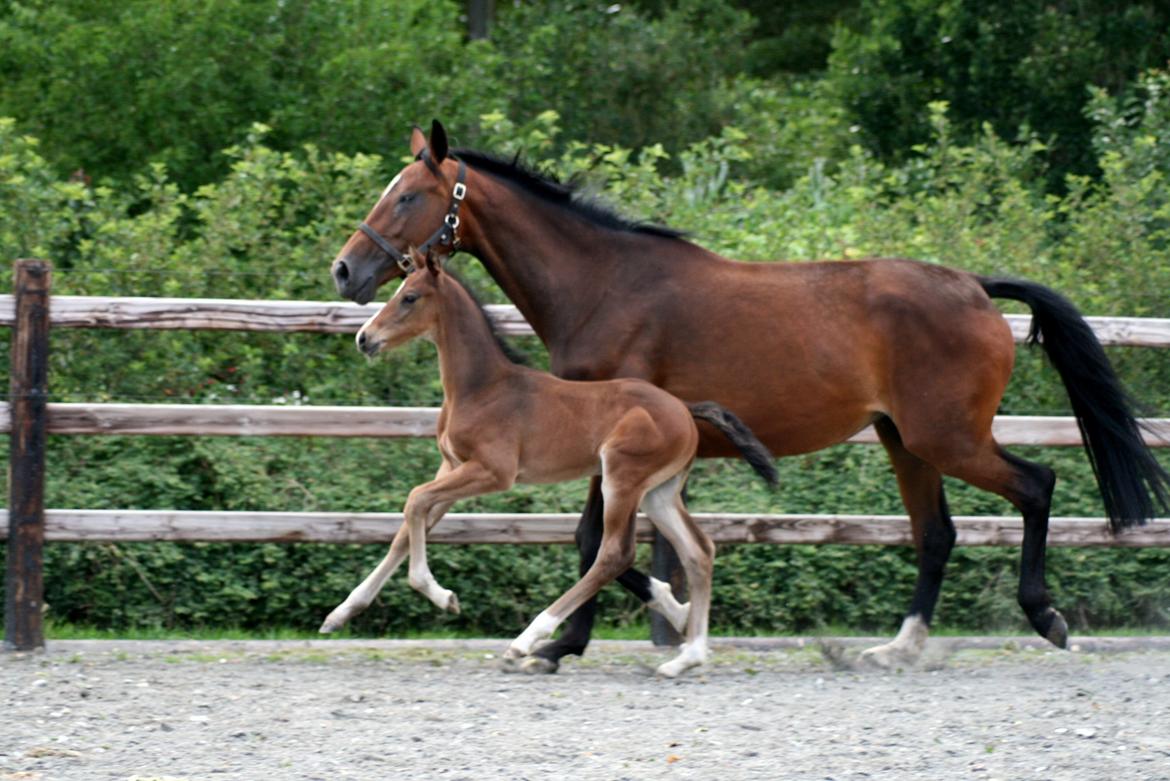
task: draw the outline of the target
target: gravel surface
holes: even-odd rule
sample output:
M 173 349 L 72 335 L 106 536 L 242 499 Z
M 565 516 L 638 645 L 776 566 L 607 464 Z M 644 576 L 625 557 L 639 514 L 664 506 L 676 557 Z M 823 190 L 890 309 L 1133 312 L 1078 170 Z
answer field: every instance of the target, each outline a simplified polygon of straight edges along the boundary
M 556 676 L 536 677 L 502 673 L 498 661 L 507 641 L 406 642 L 372 641 L 212 643 L 60 641 L 40 654 L 0 653 L 0 779 L 84 780 L 211 779 L 638 779 L 1046 779 L 1105 780 L 1170 779 L 1170 653 L 1164 641 L 1137 644 L 1146 650 L 1102 652 L 1086 642 L 1078 652 L 1057 652 L 1001 639 L 972 643 L 933 640 L 925 663 L 917 669 L 883 672 L 852 669 L 860 644 L 849 642 L 825 655 L 815 644 L 752 642 L 716 644 L 713 663 L 701 673 L 672 682 L 651 675 L 665 653 L 639 642 L 597 642 L 585 659 L 569 659 Z

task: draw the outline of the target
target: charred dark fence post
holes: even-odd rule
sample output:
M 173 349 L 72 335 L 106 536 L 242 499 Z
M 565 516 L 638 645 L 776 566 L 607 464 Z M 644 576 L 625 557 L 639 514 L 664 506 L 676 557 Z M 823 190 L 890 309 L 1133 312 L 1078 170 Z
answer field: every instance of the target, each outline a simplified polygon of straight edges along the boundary
M 43 605 L 44 478 L 45 462 L 50 263 L 39 260 L 17 260 L 14 269 L 15 318 L 11 336 L 10 395 L 11 427 L 8 490 L 9 497 L 5 621 L 5 649 L 18 651 L 34 650 L 44 646 L 42 611 Z
M 686 592 L 686 581 L 685 574 L 677 554 L 671 544 L 655 529 L 652 548 L 651 574 L 659 580 L 669 583 L 677 599 L 685 602 Z M 652 643 L 658 646 L 677 646 L 682 644 L 683 638 L 665 618 L 655 611 L 649 611 Z

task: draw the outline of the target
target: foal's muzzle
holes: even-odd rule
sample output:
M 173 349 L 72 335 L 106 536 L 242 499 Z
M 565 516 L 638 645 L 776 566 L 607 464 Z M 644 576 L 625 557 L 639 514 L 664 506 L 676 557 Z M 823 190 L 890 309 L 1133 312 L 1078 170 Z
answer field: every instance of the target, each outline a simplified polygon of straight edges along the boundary
M 356 345 L 360 352 L 369 357 L 373 357 L 378 351 L 380 347 L 380 342 L 374 339 L 369 337 L 366 331 L 364 330 L 358 332 L 355 338 Z

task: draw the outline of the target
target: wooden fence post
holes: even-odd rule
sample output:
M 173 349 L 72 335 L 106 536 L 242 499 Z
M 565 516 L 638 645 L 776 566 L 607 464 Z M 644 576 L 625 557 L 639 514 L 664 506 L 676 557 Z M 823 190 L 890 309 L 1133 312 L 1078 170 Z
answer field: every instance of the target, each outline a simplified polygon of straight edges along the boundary
M 49 312 L 50 263 L 39 260 L 17 260 L 14 267 L 15 320 L 12 330 L 10 364 L 10 399 L 11 423 L 8 486 L 9 504 L 4 647 L 9 650 L 24 651 L 44 648 L 42 611 L 43 600 L 44 483 Z
M 677 554 L 671 544 L 655 529 L 652 546 L 651 574 L 656 578 L 670 584 L 675 595 L 681 601 L 685 601 L 686 591 L 685 573 Z M 683 638 L 665 618 L 655 611 L 650 611 L 651 641 L 658 646 L 677 646 L 682 644 Z

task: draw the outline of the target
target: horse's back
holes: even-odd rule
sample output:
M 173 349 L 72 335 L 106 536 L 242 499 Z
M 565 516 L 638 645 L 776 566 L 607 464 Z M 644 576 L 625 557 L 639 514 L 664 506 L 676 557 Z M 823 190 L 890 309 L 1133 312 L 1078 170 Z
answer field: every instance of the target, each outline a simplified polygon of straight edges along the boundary
M 726 263 L 717 268 L 665 313 L 673 326 L 659 345 L 664 387 L 686 400 L 717 400 L 739 415 L 777 455 L 813 451 L 842 440 L 882 415 L 905 420 L 921 414 L 942 415 L 944 407 L 981 400 L 971 417 L 989 422 L 1010 374 L 1015 351 L 1009 327 L 973 274 L 901 258 L 800 263 Z M 726 444 L 704 430 L 701 455 L 732 455 Z

